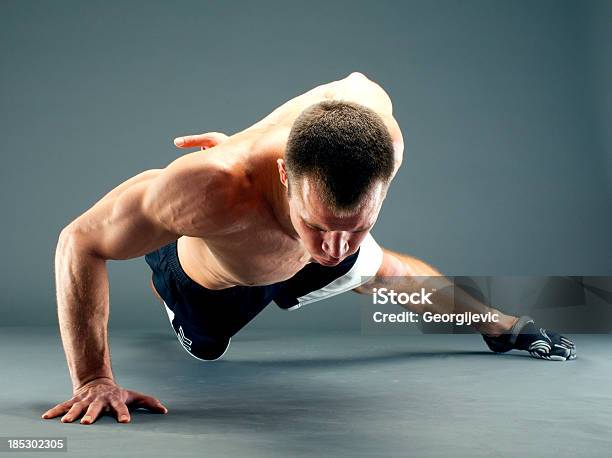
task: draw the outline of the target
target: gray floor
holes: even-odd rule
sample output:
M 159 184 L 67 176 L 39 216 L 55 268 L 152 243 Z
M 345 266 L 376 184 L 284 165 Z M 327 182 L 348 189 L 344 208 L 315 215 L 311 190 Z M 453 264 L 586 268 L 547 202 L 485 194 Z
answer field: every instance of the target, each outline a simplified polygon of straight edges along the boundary
M 358 456 L 610 456 L 612 415 L 611 335 L 575 336 L 580 358 L 568 363 L 537 361 L 518 353 L 498 356 L 489 353 L 477 335 L 423 335 L 404 337 L 365 337 L 355 334 L 288 335 L 246 329 L 236 337 L 222 362 L 202 363 L 187 355 L 170 332 L 114 331 L 111 340 L 115 373 L 123 385 L 159 397 L 171 411 L 165 416 L 136 411 L 131 424 L 121 426 L 108 416 L 91 426 L 39 420 L 42 411 L 67 397 L 70 388 L 57 330 L 44 328 L 0 328 L 0 357 L 3 365 L 0 381 L 0 436 L 67 436 L 70 455 L 109 456 Z

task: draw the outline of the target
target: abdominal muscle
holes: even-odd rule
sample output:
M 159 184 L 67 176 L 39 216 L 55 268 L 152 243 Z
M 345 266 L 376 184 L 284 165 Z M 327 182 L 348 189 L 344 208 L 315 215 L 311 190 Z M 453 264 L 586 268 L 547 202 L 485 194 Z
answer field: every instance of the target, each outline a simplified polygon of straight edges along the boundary
M 226 247 L 215 247 L 200 238 L 182 236 L 177 242 L 177 251 L 180 264 L 187 276 L 200 285 L 209 289 L 216 290 L 228 288 L 239 285 L 250 286 L 273 284 L 290 278 L 307 264 L 310 260 L 310 256 L 307 251 L 300 246 L 288 247 L 284 250 L 279 248 L 278 243 L 272 243 L 268 251 L 264 251 L 256 238 L 246 238 L 244 246 Z M 247 245 L 258 248 L 252 250 L 245 250 Z

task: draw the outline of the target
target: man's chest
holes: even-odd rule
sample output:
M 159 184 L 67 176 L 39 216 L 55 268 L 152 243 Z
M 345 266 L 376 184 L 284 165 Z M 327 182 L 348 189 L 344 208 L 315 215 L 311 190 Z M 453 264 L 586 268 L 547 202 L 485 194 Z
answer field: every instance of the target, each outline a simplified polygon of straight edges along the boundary
M 280 230 L 272 225 L 256 222 L 238 233 L 228 236 L 216 241 L 206 241 L 208 249 L 222 269 L 233 280 L 241 284 L 267 284 L 282 281 L 291 277 L 309 263 L 311 258 L 309 253 L 300 241 L 290 237 Z

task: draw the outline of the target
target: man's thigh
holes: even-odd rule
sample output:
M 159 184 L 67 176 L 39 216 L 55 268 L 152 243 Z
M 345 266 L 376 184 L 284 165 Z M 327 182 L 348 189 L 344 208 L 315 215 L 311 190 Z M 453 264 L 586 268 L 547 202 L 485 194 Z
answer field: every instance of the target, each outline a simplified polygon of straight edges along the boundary
M 225 352 L 232 336 L 245 326 L 272 301 L 275 286 L 255 287 L 240 286 L 219 290 L 210 290 L 192 281 L 181 268 L 176 250 L 175 242 L 144 256 L 153 272 L 152 283 L 155 294 L 161 299 L 177 337 L 185 349 L 197 358 L 206 360 L 217 359 Z

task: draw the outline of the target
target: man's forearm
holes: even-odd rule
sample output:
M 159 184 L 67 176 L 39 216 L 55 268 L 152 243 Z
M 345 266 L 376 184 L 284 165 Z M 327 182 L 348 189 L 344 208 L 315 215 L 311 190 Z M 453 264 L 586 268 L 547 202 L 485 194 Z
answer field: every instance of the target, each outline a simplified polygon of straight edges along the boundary
M 78 237 L 65 230 L 60 237 L 56 252 L 55 267 L 58 313 L 61 335 L 74 391 L 93 379 L 105 377 L 113 379 L 107 335 L 107 327 L 109 311 L 109 293 L 106 261 L 87 252 L 78 244 Z

